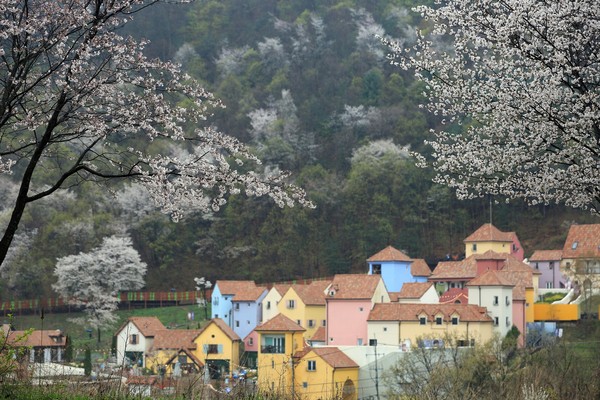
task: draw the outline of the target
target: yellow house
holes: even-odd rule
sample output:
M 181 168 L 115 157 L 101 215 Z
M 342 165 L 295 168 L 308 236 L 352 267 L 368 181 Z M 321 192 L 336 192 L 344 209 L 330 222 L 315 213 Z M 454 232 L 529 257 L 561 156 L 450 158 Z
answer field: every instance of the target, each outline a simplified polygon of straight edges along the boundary
M 306 329 L 303 336 L 307 340 L 311 338 L 320 326 L 326 326 L 326 310 L 325 291 L 331 282 L 329 281 L 315 281 L 311 283 L 302 285 L 298 284 L 291 285 L 282 297 L 278 305 L 279 312 Z
M 209 322 L 193 340 L 195 347 L 194 354 L 208 369 L 211 379 L 218 379 L 231 374 L 233 370 L 239 368 L 241 339 L 221 318 L 213 318 Z
M 350 358 L 336 347 L 318 347 L 308 349 L 299 360 L 295 362 L 295 397 L 308 400 L 331 399 L 356 400 L 358 395 L 359 373 L 359 366 Z
M 157 373 L 172 374 L 175 368 L 177 362 L 183 374 L 200 372 L 203 367 L 203 363 L 193 354 L 196 347 L 193 339 L 201 333 L 201 330 L 167 329 L 162 329 L 155 332 L 153 346 L 149 351 L 147 356 L 146 367 Z
M 305 330 L 295 322 L 282 314 L 279 314 L 254 329 L 259 334 L 259 344 L 257 360 L 258 390 L 275 397 L 286 398 L 291 395 L 295 388 L 292 383 L 295 379 L 292 365 L 295 353 L 305 348 L 303 334 Z
M 262 322 L 268 321 L 279 313 L 278 305 L 282 297 L 287 291 L 292 284 L 274 284 L 268 292 L 262 302 Z
M 479 228 L 464 240 L 465 246 L 465 259 L 474 254 L 482 254 L 490 250 L 499 253 L 504 253 L 509 254 L 521 261 L 523 260 L 524 255 L 524 251 L 515 232 L 503 232 L 490 223 L 486 223 Z
M 477 343 L 484 343 L 493 338 L 494 321 L 487 313 L 487 308 L 472 304 L 429 304 L 417 303 L 413 304 L 399 303 L 379 303 L 374 306 L 369 315 L 368 322 L 368 336 L 370 344 L 375 341 L 379 344 L 398 345 L 407 350 L 411 347 L 416 346 L 432 347 L 441 344 L 450 337 L 453 341 L 452 346 L 473 346 Z M 431 339 L 431 343 L 421 343 L 416 340 L 426 337 Z

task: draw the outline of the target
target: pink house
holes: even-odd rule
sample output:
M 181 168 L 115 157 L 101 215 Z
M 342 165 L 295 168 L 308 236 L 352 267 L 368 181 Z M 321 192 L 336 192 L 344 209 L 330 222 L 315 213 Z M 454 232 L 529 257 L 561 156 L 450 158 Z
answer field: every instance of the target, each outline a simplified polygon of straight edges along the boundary
M 334 346 L 345 345 L 368 345 L 367 319 L 374 304 L 390 302 L 390 298 L 384 283 L 380 275 L 352 274 L 342 274 L 335 276 L 332 282 L 326 289 L 326 311 L 327 315 L 326 344 Z

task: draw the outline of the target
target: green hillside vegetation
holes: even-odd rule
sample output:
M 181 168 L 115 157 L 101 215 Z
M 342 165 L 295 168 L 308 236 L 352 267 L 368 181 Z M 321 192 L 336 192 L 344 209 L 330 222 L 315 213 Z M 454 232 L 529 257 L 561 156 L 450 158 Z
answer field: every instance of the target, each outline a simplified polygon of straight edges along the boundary
M 368 257 L 390 244 L 414 258 L 424 258 L 432 265 L 447 255 L 464 253 L 463 239 L 490 219 L 500 230 L 517 232 L 528 256 L 536 249 L 561 249 L 570 223 L 599 222 L 588 213 L 552 205 L 529 207 L 517 201 L 506 205 L 502 199 L 487 198 L 459 201 L 448 188 L 431 183 L 432 171 L 417 168 L 405 149 L 430 152 L 423 142 L 440 121 L 420 108 L 423 88 L 409 74 L 390 65 L 385 57 L 387 51 L 373 35 L 384 34 L 410 43 L 420 19 L 408 9 L 417 1 L 272 1 L 210 0 L 179 6 L 166 4 L 148 8 L 125 33 L 153 40 L 147 48 L 149 56 L 174 59 L 222 99 L 227 108 L 216 111 L 209 123 L 247 143 L 264 161 L 265 168 L 290 170 L 296 183 L 305 188 L 316 209 L 280 209 L 269 200 L 232 196 L 222 210 L 210 216 L 191 213 L 177 225 L 154 209 L 148 197 L 138 187 L 114 186 L 111 192 L 90 183 L 75 187 L 27 207 L 11 252 L 0 271 L 0 300 L 53 297 L 53 272 L 57 258 L 97 248 L 103 238 L 126 230 L 132 237 L 134 246 L 148 265 L 147 290 L 192 290 L 194 276 L 204 276 L 213 282 L 219 279 L 252 279 L 260 283 L 365 271 Z M 17 188 L 8 178 L 0 178 L 0 226 L 9 218 L 10 198 Z

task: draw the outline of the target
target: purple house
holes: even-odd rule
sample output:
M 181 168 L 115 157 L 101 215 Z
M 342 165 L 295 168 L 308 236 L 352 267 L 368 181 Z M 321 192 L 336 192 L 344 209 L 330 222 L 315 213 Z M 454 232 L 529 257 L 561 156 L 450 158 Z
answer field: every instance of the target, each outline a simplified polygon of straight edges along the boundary
M 530 258 L 529 261 L 529 265 L 535 270 L 540 272 L 539 281 L 539 288 L 565 288 L 567 285 L 567 279 L 561 272 L 559 267 L 562 257 L 562 250 L 536 250 Z

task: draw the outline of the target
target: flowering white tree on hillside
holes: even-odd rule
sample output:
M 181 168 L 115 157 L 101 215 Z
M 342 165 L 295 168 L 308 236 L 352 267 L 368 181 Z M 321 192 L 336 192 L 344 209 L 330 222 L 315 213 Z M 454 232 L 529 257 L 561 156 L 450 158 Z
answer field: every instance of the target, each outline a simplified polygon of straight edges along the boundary
M 145 284 L 146 263 L 142 262 L 138 253 L 132 246 L 131 238 L 127 237 L 112 236 L 104 239 L 102 245 L 88 253 L 82 253 L 59 258 L 54 271 L 57 281 L 52 287 L 63 299 L 71 304 L 82 306 L 86 314 L 86 318 L 75 320 L 81 324 L 88 324 L 92 327 L 98 329 L 98 339 L 100 341 L 99 328 L 104 325 L 113 323 L 116 319 L 114 312 L 118 307 L 120 291 L 141 289 Z
M 563 203 L 573 207 L 600 212 L 600 3 L 595 0 L 450 0 L 436 3 L 435 7 L 417 7 L 429 29 L 428 35 L 419 34 L 417 44 L 410 49 L 386 40 L 392 48 L 391 61 L 406 69 L 414 69 L 418 78 L 425 82 L 429 98 L 427 106 L 443 122 L 430 143 L 433 148 L 433 160 L 420 159 L 432 164 L 438 173 L 437 181 L 455 188 L 460 197 L 469 198 L 490 194 L 508 198 L 522 198 L 533 204 Z
M 248 195 L 270 195 L 279 206 L 305 203 L 303 190 L 286 183 L 287 173 L 265 176 L 251 167 L 259 162 L 242 144 L 206 125 L 206 117 L 221 103 L 186 75 L 174 63 L 147 59 L 142 52 L 144 44 L 118 34 L 118 29 L 130 21 L 132 16 L 158 0 L 0 0 L 0 174 L 11 174 L 20 185 L 9 220 L 0 240 L 0 264 L 5 257 L 27 204 L 52 194 L 60 188 L 76 185 L 84 180 L 102 182 L 115 179 L 129 179 L 142 183 L 151 194 L 156 204 L 177 219 L 183 210 L 200 198 L 205 208 L 216 210 L 223 205 L 228 194 L 242 192 Z M 204 202 L 206 195 L 211 195 L 212 202 Z

